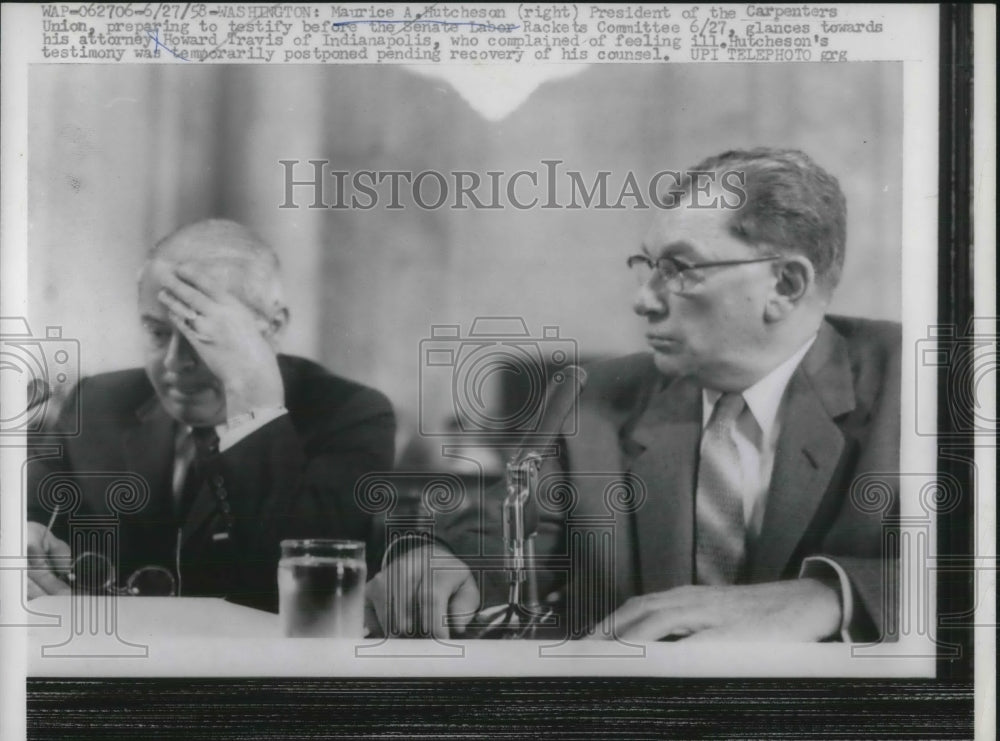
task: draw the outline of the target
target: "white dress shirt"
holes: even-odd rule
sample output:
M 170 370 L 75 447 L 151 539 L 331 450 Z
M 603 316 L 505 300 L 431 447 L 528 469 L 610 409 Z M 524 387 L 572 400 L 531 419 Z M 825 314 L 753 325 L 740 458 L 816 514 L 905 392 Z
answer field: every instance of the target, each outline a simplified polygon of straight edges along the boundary
M 287 414 L 287 409 L 283 406 L 256 410 L 235 420 L 230 420 L 214 427 L 219 438 L 219 453 L 223 452 L 271 421 Z M 195 450 L 190 425 L 178 425 L 175 441 L 175 452 L 172 477 L 172 489 L 175 499 L 180 499 L 189 467 L 194 460 Z
M 743 414 L 737 421 L 734 432 L 734 438 L 739 454 L 743 480 L 746 484 L 743 494 L 743 509 L 748 543 L 752 543 L 760 536 L 782 423 L 785 391 L 792 376 L 816 339 L 815 334 L 797 351 L 758 382 L 742 392 L 749 414 Z M 842 609 L 841 638 L 846 641 L 851 640 L 846 629 L 850 622 L 853 610 L 851 586 L 846 573 L 835 561 L 821 556 L 805 558 L 798 577 L 835 577 L 839 584 Z M 711 389 L 703 389 L 703 430 L 707 425 L 715 405 L 723 392 Z
M 734 430 L 734 439 L 739 453 L 743 480 L 746 484 L 743 495 L 744 520 L 749 541 L 753 542 L 760 534 L 781 426 L 781 410 L 784 393 L 793 374 L 815 340 L 815 335 L 795 353 L 755 384 L 742 392 L 749 414 L 740 415 Z M 703 430 L 707 425 L 715 405 L 723 392 L 705 388 L 702 393 L 703 409 Z

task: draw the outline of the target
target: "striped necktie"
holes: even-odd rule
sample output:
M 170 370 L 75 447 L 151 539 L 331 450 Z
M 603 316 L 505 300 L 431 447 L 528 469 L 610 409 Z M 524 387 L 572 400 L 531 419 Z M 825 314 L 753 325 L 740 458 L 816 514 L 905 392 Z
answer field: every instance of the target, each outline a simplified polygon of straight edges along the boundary
M 739 453 L 734 436 L 737 421 L 746 408 L 745 400 L 741 394 L 726 393 L 718 399 L 702 437 L 696 496 L 696 569 L 695 580 L 696 584 L 719 585 L 738 583 L 742 578 L 746 560 L 746 530 L 743 507 L 743 479 Z

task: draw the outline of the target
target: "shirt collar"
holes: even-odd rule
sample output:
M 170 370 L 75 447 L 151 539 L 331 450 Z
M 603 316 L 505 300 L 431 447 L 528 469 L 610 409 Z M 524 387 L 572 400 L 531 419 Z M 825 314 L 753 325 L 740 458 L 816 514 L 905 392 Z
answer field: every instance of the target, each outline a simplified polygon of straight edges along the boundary
M 814 334 L 803 346 L 759 381 L 742 392 L 746 404 L 763 434 L 765 440 L 770 438 L 777 416 L 783 395 L 792 376 L 803 358 L 815 341 L 817 335 Z M 707 426 L 712 410 L 723 392 L 706 388 L 703 392 L 703 427 Z

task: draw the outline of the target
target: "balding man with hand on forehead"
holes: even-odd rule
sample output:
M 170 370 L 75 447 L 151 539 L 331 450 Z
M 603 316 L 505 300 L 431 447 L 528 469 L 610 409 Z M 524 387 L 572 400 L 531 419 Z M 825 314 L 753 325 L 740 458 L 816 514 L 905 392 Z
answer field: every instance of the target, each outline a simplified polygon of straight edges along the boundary
M 328 537 L 368 540 L 372 517 L 356 507 L 353 485 L 366 472 L 391 469 L 394 453 L 395 418 L 389 401 L 377 391 L 333 375 L 312 361 L 279 354 L 276 347 L 289 321 L 274 251 L 247 228 L 232 221 L 205 219 L 182 228 L 155 245 L 139 275 L 139 316 L 143 328 L 145 367 L 85 378 L 65 407 L 66 414 L 80 414 L 80 435 L 38 441 L 62 445 L 62 455 L 36 459 L 29 465 L 27 546 L 34 569 L 29 572 L 29 597 L 69 591 L 64 577 L 70 516 L 109 514 L 105 479 L 84 475 L 95 471 L 139 474 L 149 486 L 149 501 L 136 512 L 118 515 L 118 587 L 139 570 L 152 566 L 171 574 L 182 596 L 215 596 L 264 609 L 277 610 L 276 570 L 282 538 Z M 74 513 L 57 513 L 48 532 L 51 508 L 44 506 L 42 489 L 51 473 L 71 476 L 83 495 Z

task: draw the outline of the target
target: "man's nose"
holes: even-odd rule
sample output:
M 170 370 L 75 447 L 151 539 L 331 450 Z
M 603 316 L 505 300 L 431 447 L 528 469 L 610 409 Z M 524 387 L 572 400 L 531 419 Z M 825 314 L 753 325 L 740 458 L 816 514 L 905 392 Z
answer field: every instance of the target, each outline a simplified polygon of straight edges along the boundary
M 176 372 L 193 369 L 198 364 L 198 357 L 188 341 L 179 331 L 175 331 L 171 336 L 163 362 L 165 367 L 169 370 Z
M 633 303 L 633 310 L 639 315 L 645 317 L 658 316 L 662 316 L 668 313 L 667 301 L 662 293 L 654 288 L 652 279 L 639 287 L 635 295 Z

